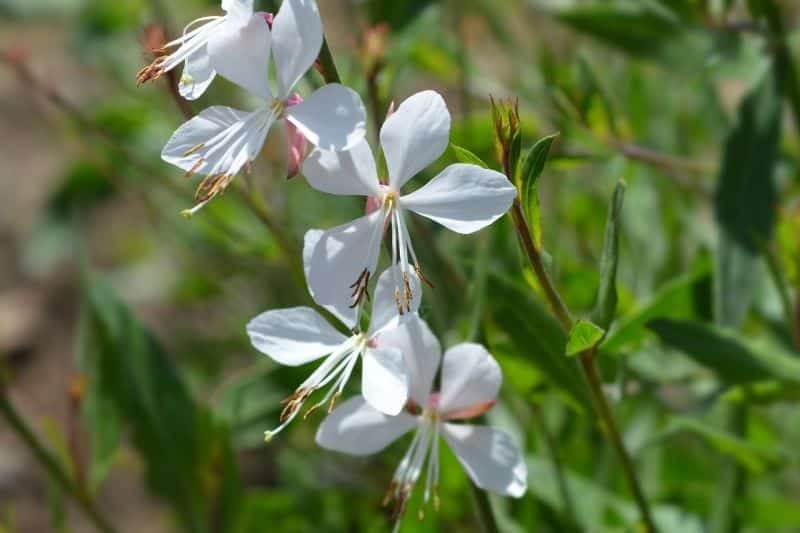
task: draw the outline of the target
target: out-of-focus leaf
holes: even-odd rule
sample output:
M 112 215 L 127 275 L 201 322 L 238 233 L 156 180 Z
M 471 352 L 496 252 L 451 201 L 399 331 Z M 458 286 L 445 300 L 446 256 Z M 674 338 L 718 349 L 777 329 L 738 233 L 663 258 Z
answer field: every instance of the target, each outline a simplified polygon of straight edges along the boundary
M 397 29 L 404 27 L 412 21 L 429 5 L 437 3 L 435 0 L 406 0 L 402 2 L 387 2 L 383 0 L 366 0 L 363 5 L 370 23 L 374 25 L 385 23 L 389 24 L 392 28 Z
M 648 327 L 654 331 L 664 343 L 681 351 L 700 364 L 716 372 L 728 384 L 741 384 L 772 379 L 778 379 L 800 383 L 800 360 L 775 345 L 755 342 L 745 338 L 734 331 L 696 322 L 659 319 L 648 322 Z
M 682 31 L 679 21 L 665 9 L 655 9 L 643 1 L 634 7 L 605 4 L 596 4 L 565 9 L 558 12 L 559 19 L 577 30 L 635 56 L 654 56 L 659 53 L 664 44 L 676 38 Z
M 592 319 L 600 328 L 607 330 L 613 321 L 616 310 L 618 298 L 616 284 L 616 280 L 619 252 L 619 238 L 621 223 L 621 218 L 626 184 L 621 181 L 616 185 L 609 209 L 605 230 L 604 242 L 600 262 L 600 280 L 595 307 L 592 313 Z
M 451 147 L 454 153 L 455 157 L 458 162 L 463 163 L 471 164 L 479 166 L 483 168 L 489 168 L 487 164 L 481 159 L 476 155 L 467 149 L 456 145 L 451 143 Z
M 566 351 L 566 356 L 574 356 L 579 354 L 596 346 L 602 339 L 605 333 L 605 330 L 593 323 L 585 320 L 578 320 L 573 327 L 569 334 Z
M 688 274 L 679 277 L 664 285 L 653 297 L 650 301 L 621 319 L 618 326 L 609 333 L 602 345 L 602 349 L 613 352 L 636 347 L 647 335 L 646 325 L 648 321 L 660 317 L 664 318 L 685 319 L 695 318 L 697 314 L 695 310 L 695 294 L 698 284 L 704 280 L 708 280 L 711 267 L 707 260 L 703 260 Z
M 109 181 L 95 165 L 79 161 L 71 166 L 67 172 L 62 183 L 49 199 L 47 215 L 55 219 L 62 220 L 68 220 L 70 215 L 77 210 L 93 207 L 113 196 L 114 188 Z
M 533 233 L 535 243 L 541 248 L 542 244 L 541 230 L 540 209 L 538 190 L 539 179 L 542 173 L 551 147 L 558 133 L 541 138 L 526 153 L 519 167 L 518 182 L 522 205 L 527 219 Z
M 775 220 L 776 194 L 774 175 L 780 132 L 780 115 L 781 105 L 780 82 L 777 69 L 770 69 L 762 80 L 744 99 L 739 109 L 737 123 L 727 138 L 715 197 L 715 213 L 721 229 L 717 253 L 715 279 L 715 319 L 718 324 L 737 327 L 744 318 L 751 304 L 759 255 L 759 243 L 770 241 Z
M 490 276 L 489 285 L 489 304 L 494 322 L 499 330 L 506 334 L 517 353 L 540 371 L 549 383 L 571 400 L 570 404 L 574 407 L 589 412 L 591 408 L 581 376 L 574 362 L 564 357 L 567 338 L 560 325 L 548 310 L 540 303 L 532 298 L 530 287 L 523 283 Z
M 723 430 L 715 428 L 704 421 L 687 417 L 675 417 L 668 423 L 663 435 L 667 436 L 678 433 L 687 432 L 695 434 L 699 436 L 717 451 L 730 457 L 752 472 L 758 474 L 762 473 L 772 464 L 776 463 L 779 459 L 774 453 L 756 447 L 746 441 Z
M 148 483 L 154 492 L 172 504 L 187 531 L 223 530 L 233 524 L 238 510 L 241 488 L 226 428 L 212 418 L 208 410 L 194 402 L 171 360 L 157 341 L 136 319 L 105 283 L 88 274 L 85 280 L 85 300 L 88 333 L 97 349 L 94 376 L 100 381 L 98 392 L 114 403 L 123 420 L 132 431 L 133 443 L 144 459 Z

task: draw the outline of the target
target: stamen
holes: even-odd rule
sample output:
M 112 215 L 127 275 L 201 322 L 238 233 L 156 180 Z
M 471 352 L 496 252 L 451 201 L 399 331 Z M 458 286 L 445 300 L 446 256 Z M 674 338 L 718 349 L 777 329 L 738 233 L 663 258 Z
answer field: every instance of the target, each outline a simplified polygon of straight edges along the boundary
M 233 175 L 229 174 L 221 173 L 220 174 L 210 175 L 206 176 L 200 184 L 195 194 L 195 199 L 199 201 L 208 200 L 223 192 L 232 181 Z
M 414 265 L 414 267 L 415 271 L 420 280 L 427 285 L 432 289 L 436 288 L 435 287 L 433 283 L 425 276 L 421 268 L 418 263 Z
M 353 303 L 348 307 L 355 308 L 365 300 L 370 302 L 371 298 L 369 291 L 369 283 L 371 275 L 370 271 L 365 268 L 354 283 L 349 288 L 353 289 L 351 296 L 353 299 Z
M 403 306 L 401 302 L 400 291 L 397 287 L 395 287 L 394 292 L 394 296 L 397 310 L 399 315 L 404 315 L 404 310 Z
M 205 143 L 199 143 L 188 150 L 182 154 L 182 157 L 187 157 L 195 153 L 201 149 L 205 146 Z
M 158 57 L 150 64 L 141 69 L 137 74 L 137 86 L 141 86 L 143 84 L 160 78 L 166 70 L 162 67 L 166 61 L 168 56 L 162 56 L 164 55 Z
M 407 272 L 403 272 L 404 298 L 405 296 L 405 308 L 407 312 L 411 312 L 412 292 L 411 286 L 410 284 L 409 277 Z
M 204 162 L 204 158 L 200 158 L 199 160 L 195 162 L 193 166 L 184 174 L 184 178 L 188 179 L 192 177 L 197 170 L 201 167 Z

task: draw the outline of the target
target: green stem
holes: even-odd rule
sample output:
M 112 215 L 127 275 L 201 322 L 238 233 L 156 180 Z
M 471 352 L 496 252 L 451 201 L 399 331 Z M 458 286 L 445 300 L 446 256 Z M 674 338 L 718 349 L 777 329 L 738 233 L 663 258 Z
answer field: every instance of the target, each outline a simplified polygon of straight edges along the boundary
M 775 55 L 785 70 L 783 81 L 786 97 L 790 105 L 793 115 L 796 128 L 800 131 L 800 80 L 797 69 L 792 59 L 783 18 L 779 4 L 774 0 L 765 0 L 761 5 L 775 44 Z
M 532 409 L 533 419 L 538 429 L 539 433 L 543 436 L 543 440 L 548 453 L 566 516 L 569 518 L 572 523 L 577 523 L 574 503 L 568 485 L 566 476 L 565 476 L 556 441 L 547 426 L 540 404 L 533 404 Z
M 98 531 L 105 533 L 115 533 L 115 530 L 95 506 L 90 496 L 85 489 L 76 485 L 60 464 L 38 439 L 32 430 L 25 422 L 8 399 L 4 386 L 0 382 L 0 413 L 12 429 L 25 444 L 49 474 L 75 501 Z
M 500 533 L 500 530 L 496 521 L 489 497 L 487 492 L 481 489 L 472 483 L 470 483 L 476 506 L 476 512 L 483 528 L 486 533 Z
M 653 520 L 651 511 L 631 458 L 625 446 L 610 407 L 602 390 L 602 383 L 594 360 L 595 354 L 594 350 L 588 350 L 580 355 L 579 362 L 589 388 L 596 413 L 600 420 L 603 431 L 612 444 L 634 497 L 647 531 L 653 533 L 658 531 Z M 567 332 L 571 330 L 573 323 L 569 311 L 549 277 L 544 267 L 540 252 L 536 246 L 529 227 L 525 219 L 520 202 L 517 197 L 512 208 L 512 219 L 528 260 L 541 286 L 548 304 Z
M 721 477 L 713 498 L 709 530 L 712 533 L 733 533 L 740 530 L 741 525 L 735 513 L 746 487 L 746 473 L 737 461 L 728 458 L 724 461 Z M 732 433 L 737 436 L 743 436 L 745 432 L 748 409 L 746 405 L 734 405 L 730 413 L 728 422 Z
M 323 41 L 318 60 L 321 74 L 326 83 L 341 83 L 340 77 L 328 44 L 327 39 L 323 36 Z

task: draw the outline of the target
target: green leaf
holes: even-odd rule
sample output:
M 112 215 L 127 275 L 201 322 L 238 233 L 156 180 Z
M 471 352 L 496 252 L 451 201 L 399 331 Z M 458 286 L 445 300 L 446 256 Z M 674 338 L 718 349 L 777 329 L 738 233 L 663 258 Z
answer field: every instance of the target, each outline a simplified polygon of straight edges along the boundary
M 760 242 L 767 242 L 771 238 L 776 216 L 777 195 L 774 175 L 780 136 L 780 116 L 781 104 L 780 81 L 777 69 L 772 68 L 740 104 L 737 123 L 727 138 L 715 197 L 715 214 L 721 229 L 718 247 L 715 277 L 715 321 L 722 325 L 737 327 L 744 318 L 750 306 L 756 281 Z
M 116 410 L 132 432 L 132 443 L 142 456 L 148 483 L 154 493 L 170 502 L 187 531 L 206 532 L 214 524 L 221 526 L 232 523 L 238 510 L 241 488 L 226 428 L 211 417 L 207 409 L 195 403 L 169 357 L 159 343 L 136 319 L 105 283 L 88 274 L 85 281 L 87 329 L 96 352 L 91 375 L 104 401 L 113 402 Z
M 518 180 L 522 206 L 533 233 L 534 239 L 538 247 L 542 247 L 540 212 L 538 189 L 539 180 L 552 145 L 559 133 L 556 133 L 545 137 L 536 142 L 525 155 L 519 167 Z
M 729 384 L 743 384 L 772 379 L 777 379 L 800 383 L 800 359 L 774 345 L 747 339 L 734 331 L 696 322 L 659 319 L 649 322 L 648 327 L 655 332 L 664 343 L 682 351 L 696 362 L 716 372 L 721 379 Z
M 593 348 L 604 338 L 605 330 L 590 321 L 582 320 L 578 320 L 574 325 L 569 334 L 566 351 L 567 356 L 575 356 L 583 352 Z
M 616 279 L 619 251 L 619 237 L 621 225 L 621 217 L 626 185 L 622 180 L 617 185 L 613 194 L 606 224 L 603 248 L 600 263 L 600 282 L 595 306 L 592 315 L 592 320 L 602 328 L 607 330 L 613 321 L 616 310 L 618 299 L 616 285 Z
M 579 372 L 574 362 L 564 357 L 567 338 L 560 324 L 544 306 L 534 298 L 530 287 L 522 282 L 491 276 L 489 282 L 489 303 L 492 319 L 496 328 L 490 329 L 490 345 L 501 341 L 500 331 L 505 335 L 517 357 L 536 368 L 552 386 L 570 400 L 570 404 L 580 410 L 591 411 L 591 405 Z
M 479 166 L 483 168 L 490 168 L 485 162 L 472 152 L 465 148 L 456 145 L 451 143 L 451 149 L 453 150 L 456 160 L 461 163 L 473 164 Z

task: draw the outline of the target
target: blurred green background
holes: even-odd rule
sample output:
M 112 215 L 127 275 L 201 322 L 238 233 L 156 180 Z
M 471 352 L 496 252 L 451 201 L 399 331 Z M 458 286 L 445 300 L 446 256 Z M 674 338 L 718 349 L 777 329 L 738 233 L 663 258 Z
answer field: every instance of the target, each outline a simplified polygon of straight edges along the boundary
M 621 239 L 618 318 L 599 351 L 607 391 L 662 532 L 800 532 L 800 351 L 800 214 L 798 168 L 800 5 L 793 1 L 753 0 L 318 0 L 329 42 L 343 81 L 361 93 L 372 119 L 372 138 L 390 102 L 431 87 L 445 94 L 453 119 L 452 140 L 498 169 L 489 96 L 519 99 L 525 149 L 542 136 L 559 132 L 539 185 L 542 239 L 549 268 L 565 300 L 578 317 L 594 306 L 608 205 L 618 180 L 627 182 Z M 379 505 L 407 440 L 372 458 L 351 458 L 316 448 L 313 438 L 319 416 L 297 422 L 268 445 L 262 432 L 276 425 L 281 401 L 310 370 L 279 367 L 250 347 L 243 326 L 266 309 L 311 304 L 298 267 L 303 233 L 349 221 L 364 210 L 359 200 L 316 193 L 301 176 L 286 182 L 282 130 L 273 130 L 253 174 L 186 221 L 196 183 L 159 159 L 161 147 L 185 118 L 164 80 L 137 89 L 134 74 L 150 60 L 147 50 L 197 17 L 218 13 L 220 3 L 209 0 L 0 0 L 0 366 L 8 382 L 8 396 L 69 476 L 119 531 L 282 532 L 387 531 L 388 511 Z M 421 311 L 447 347 L 471 336 L 487 344 L 505 370 L 502 400 L 487 418 L 512 434 L 528 456 L 530 490 L 521 500 L 490 499 L 502 531 L 639 531 L 637 509 L 586 399 L 581 377 L 562 353 L 565 339 L 537 295 L 538 286 L 522 260 L 509 219 L 476 235 L 461 237 L 421 220 L 412 225 L 416 247 L 437 289 L 427 291 Z M 4 422 L 0 422 L 0 532 L 92 531 L 92 525 Z M 482 531 L 467 476 L 443 446 L 441 510 L 418 522 L 413 500 L 401 531 Z M 212 105 L 252 106 L 238 87 L 219 79 L 189 111 Z M 553 471 L 554 452 L 562 465 L 571 497 L 565 502 Z M 414 187 L 457 157 L 451 150 Z M 318 73 L 310 72 L 301 93 L 322 82 Z M 255 1 L 260 10 L 274 11 L 279 2 Z

